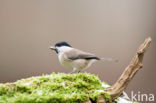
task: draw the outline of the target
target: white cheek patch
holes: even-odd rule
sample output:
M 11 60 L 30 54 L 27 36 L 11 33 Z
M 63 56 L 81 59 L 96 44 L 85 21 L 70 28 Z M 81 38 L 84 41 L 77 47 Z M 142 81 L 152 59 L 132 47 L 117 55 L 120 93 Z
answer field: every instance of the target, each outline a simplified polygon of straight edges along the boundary
M 71 47 L 63 46 L 59 47 L 55 47 L 57 48 L 59 53 L 66 52 L 72 49 Z

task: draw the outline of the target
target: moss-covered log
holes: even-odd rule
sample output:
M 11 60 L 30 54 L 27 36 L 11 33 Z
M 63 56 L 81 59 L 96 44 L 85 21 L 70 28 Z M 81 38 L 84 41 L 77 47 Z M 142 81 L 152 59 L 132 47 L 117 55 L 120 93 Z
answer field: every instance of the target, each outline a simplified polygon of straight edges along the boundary
M 80 103 L 88 101 L 88 100 L 93 101 L 97 101 L 97 99 L 103 95 L 102 98 L 105 98 L 106 101 L 110 101 L 111 99 L 110 95 L 104 91 L 106 89 L 110 87 L 107 83 L 103 82 L 96 76 L 92 74 L 87 73 L 69 74 L 65 74 L 61 73 L 57 74 L 53 73 L 50 75 L 44 75 L 36 77 L 33 77 L 25 79 L 19 80 L 13 83 L 10 83 L 0 84 L 0 103 Z M 119 98 L 115 100 L 115 101 L 119 100 Z

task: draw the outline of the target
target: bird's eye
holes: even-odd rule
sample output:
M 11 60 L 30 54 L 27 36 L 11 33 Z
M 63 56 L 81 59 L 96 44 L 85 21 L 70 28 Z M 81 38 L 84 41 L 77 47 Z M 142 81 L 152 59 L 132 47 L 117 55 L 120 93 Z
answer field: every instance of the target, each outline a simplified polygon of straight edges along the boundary
M 58 47 L 62 47 L 61 46 L 59 43 Z

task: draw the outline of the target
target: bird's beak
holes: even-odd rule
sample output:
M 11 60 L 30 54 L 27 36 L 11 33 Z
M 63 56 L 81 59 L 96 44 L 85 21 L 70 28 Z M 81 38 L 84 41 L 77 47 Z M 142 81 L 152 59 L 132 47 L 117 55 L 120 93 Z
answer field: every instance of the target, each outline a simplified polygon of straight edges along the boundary
M 56 47 L 54 46 L 50 46 L 49 49 L 56 50 Z

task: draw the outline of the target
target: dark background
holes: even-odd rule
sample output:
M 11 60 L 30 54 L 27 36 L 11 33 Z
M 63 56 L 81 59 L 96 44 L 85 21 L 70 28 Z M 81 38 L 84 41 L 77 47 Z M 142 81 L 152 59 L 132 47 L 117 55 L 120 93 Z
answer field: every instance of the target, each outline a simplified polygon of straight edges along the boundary
M 61 66 L 58 61 L 57 56 L 54 52 L 48 49 L 49 46 L 54 44 L 59 41 L 66 41 L 70 43 L 73 47 L 96 54 L 96 55 L 106 57 L 113 57 L 119 59 L 119 63 L 107 62 L 96 62 L 93 66 L 85 71 L 91 73 L 98 75 L 102 81 L 103 79 L 112 85 L 119 77 L 134 55 L 138 47 L 144 40 L 146 38 L 150 36 L 153 40 L 151 45 L 144 57 L 144 67 L 140 70 L 127 88 L 127 91 L 130 95 L 130 91 L 139 92 L 149 94 L 156 94 L 156 64 L 155 60 L 156 46 L 156 1 L 154 0 L 0 0 L 0 83 L 9 82 L 13 82 L 19 79 L 44 74 L 49 74 L 53 72 L 62 72 L 67 73 L 72 71 Z

